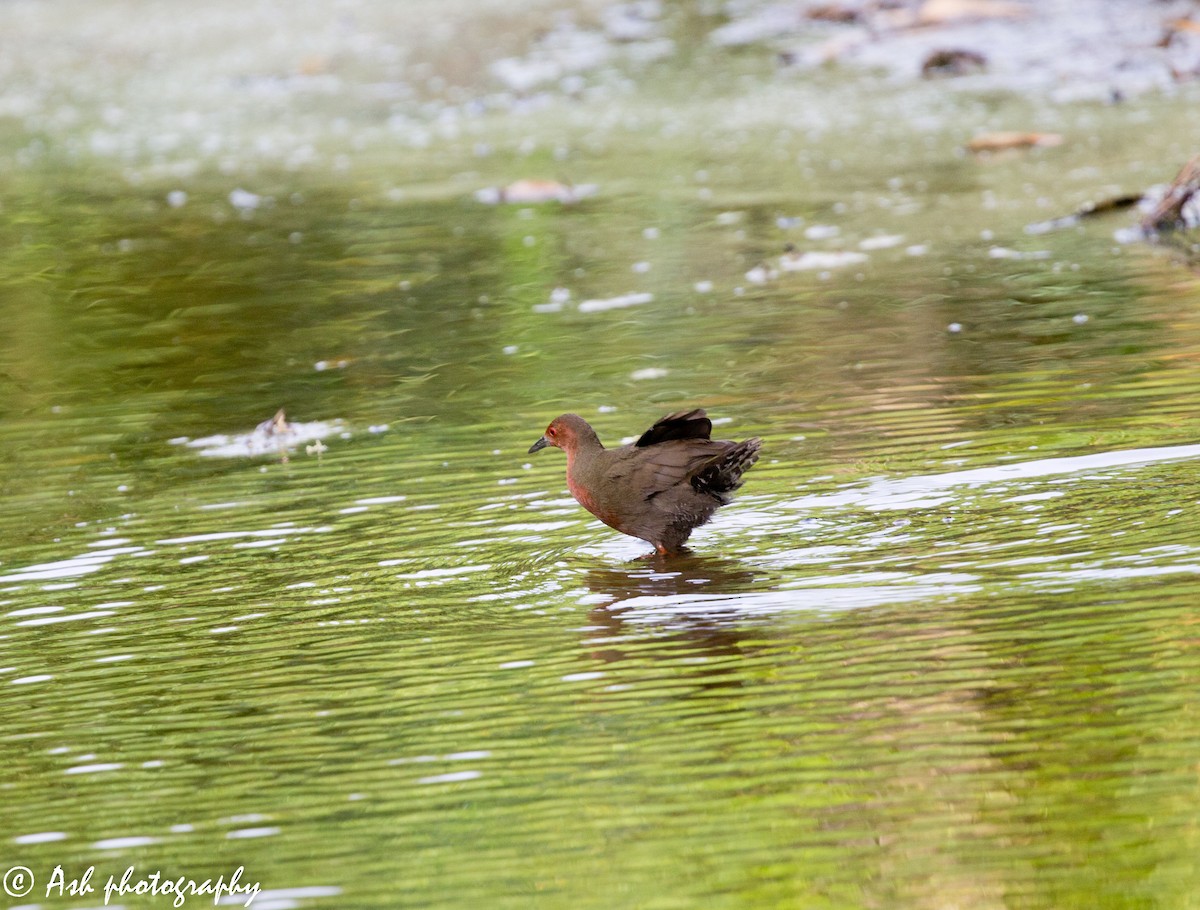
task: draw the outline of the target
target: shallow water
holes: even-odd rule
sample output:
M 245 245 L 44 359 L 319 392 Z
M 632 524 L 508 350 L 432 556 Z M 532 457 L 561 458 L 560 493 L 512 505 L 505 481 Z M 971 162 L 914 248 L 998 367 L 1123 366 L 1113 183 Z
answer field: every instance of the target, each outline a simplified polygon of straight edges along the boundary
M 957 153 L 954 124 L 920 137 L 907 122 L 873 126 L 874 136 L 909 136 L 880 154 L 855 131 L 861 113 L 830 106 L 828 133 L 757 132 L 787 88 L 769 83 L 728 133 L 693 124 L 648 164 L 620 146 L 634 128 L 553 110 L 528 128 L 574 137 L 573 170 L 599 176 L 597 195 L 575 205 L 481 206 L 465 188 L 529 175 L 538 157 L 488 157 L 470 173 L 453 142 L 425 188 L 396 193 L 374 159 L 345 180 L 311 173 L 199 174 L 173 204 L 168 181 L 115 186 L 102 168 L 38 164 L 5 179 L 0 458 L 0 731 L 6 750 L 4 853 L 37 879 L 19 906 L 99 907 L 108 875 L 228 876 L 239 866 L 263 888 L 252 907 L 1189 907 L 1197 892 L 1197 457 L 1193 420 L 1200 341 L 1196 276 L 1167 251 L 1111 239 L 1134 215 L 1119 213 L 1068 231 L 1030 237 L 1023 226 L 1071 210 L 1095 187 L 1168 177 L 1190 139 L 1166 116 L 1187 100 L 1057 112 L 1068 128 L 1101 140 L 981 162 Z M 691 554 L 667 561 L 590 519 L 567 495 L 560 452 L 525 453 L 553 415 L 578 410 L 613 444 L 681 406 L 706 406 L 727 438 L 764 437 L 764 455 L 736 502 L 693 537 Z M 289 449 L 248 435 L 281 406 L 306 434 Z M 56 864 L 75 877 L 94 865 L 96 894 L 46 893 Z M 1161 160 L 1111 139 L 1161 128 Z M 832 255 L 811 271 L 779 258 L 786 243 Z M 994 102 L 935 102 L 925 88 L 916 108 L 959 105 L 970 120 Z M 165 906 L 164 896 L 116 895 L 109 906 Z

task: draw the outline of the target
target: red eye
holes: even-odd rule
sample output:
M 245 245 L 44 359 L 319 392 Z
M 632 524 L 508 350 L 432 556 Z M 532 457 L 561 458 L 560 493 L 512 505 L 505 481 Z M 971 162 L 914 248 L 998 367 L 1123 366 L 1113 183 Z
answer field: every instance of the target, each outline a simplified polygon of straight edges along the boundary
M 546 435 L 552 438 L 556 436 L 557 432 L 554 427 L 549 427 L 546 432 Z

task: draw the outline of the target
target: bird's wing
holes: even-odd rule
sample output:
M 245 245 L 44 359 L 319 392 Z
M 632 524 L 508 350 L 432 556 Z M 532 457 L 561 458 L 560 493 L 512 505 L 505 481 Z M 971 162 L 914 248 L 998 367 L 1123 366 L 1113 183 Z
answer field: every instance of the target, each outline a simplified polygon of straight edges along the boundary
M 719 457 L 730 447 L 730 443 L 703 439 L 686 439 L 682 440 L 671 440 L 648 449 L 640 449 L 635 446 L 628 447 L 629 455 L 619 471 L 619 482 L 641 492 L 646 501 L 676 486 L 688 484 L 693 477 L 714 459 Z
M 642 434 L 635 444 L 638 449 L 657 445 L 674 440 L 707 440 L 711 438 L 712 422 L 707 417 L 704 409 L 696 409 L 688 411 L 680 411 L 669 414 L 660 419 L 650 428 Z

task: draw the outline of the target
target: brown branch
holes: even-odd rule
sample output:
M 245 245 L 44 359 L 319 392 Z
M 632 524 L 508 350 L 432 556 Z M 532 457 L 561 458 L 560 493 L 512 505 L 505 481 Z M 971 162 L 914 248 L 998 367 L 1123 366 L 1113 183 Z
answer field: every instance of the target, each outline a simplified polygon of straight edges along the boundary
M 1142 220 L 1141 227 L 1147 233 L 1167 232 L 1187 227 L 1182 211 L 1184 207 L 1200 189 L 1200 155 L 1195 155 L 1182 167 L 1162 198 Z

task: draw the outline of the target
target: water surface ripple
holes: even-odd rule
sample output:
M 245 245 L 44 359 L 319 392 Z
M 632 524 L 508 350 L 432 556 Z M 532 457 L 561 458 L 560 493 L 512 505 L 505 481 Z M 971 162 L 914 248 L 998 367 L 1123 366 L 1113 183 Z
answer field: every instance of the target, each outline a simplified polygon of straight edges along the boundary
M 236 213 L 218 174 L 197 181 L 185 206 L 165 204 L 165 186 L 114 192 L 80 174 L 78 194 L 51 192 L 34 172 L 5 199 L 0 404 L 0 703 L 6 855 L 44 881 L 55 865 L 105 878 L 130 866 L 204 879 L 243 868 L 265 889 L 253 906 L 567 908 L 1186 907 L 1200 894 L 1196 605 L 1200 586 L 1194 412 L 1200 339 L 1195 276 L 1149 248 L 1113 248 L 1108 226 L 1037 237 L 1028 257 L 990 252 L 1031 243 L 1020 226 L 1076 203 L 1039 161 L 967 163 L 948 140 L 941 156 L 862 161 L 767 188 L 775 149 L 796 162 L 811 139 L 773 132 L 700 180 L 691 158 L 659 162 L 663 173 L 618 175 L 578 206 L 485 206 L 440 184 L 410 198 L 349 172 L 330 182 L 276 173 L 271 205 Z M 593 520 L 568 495 L 561 452 L 526 453 L 555 414 L 579 411 L 613 444 L 682 406 L 707 406 L 724 438 L 763 437 L 763 455 L 735 502 L 693 537 L 691 553 L 665 561 Z M 757 283 L 756 264 L 812 237 L 829 271 L 790 269 Z M 306 438 L 251 450 L 240 444 L 282 406 Z M 41 891 L 26 905 L 84 910 L 99 900 Z M 1117 105 L 1103 115 L 1136 136 L 1141 122 Z M 584 164 L 613 167 L 597 134 Z

